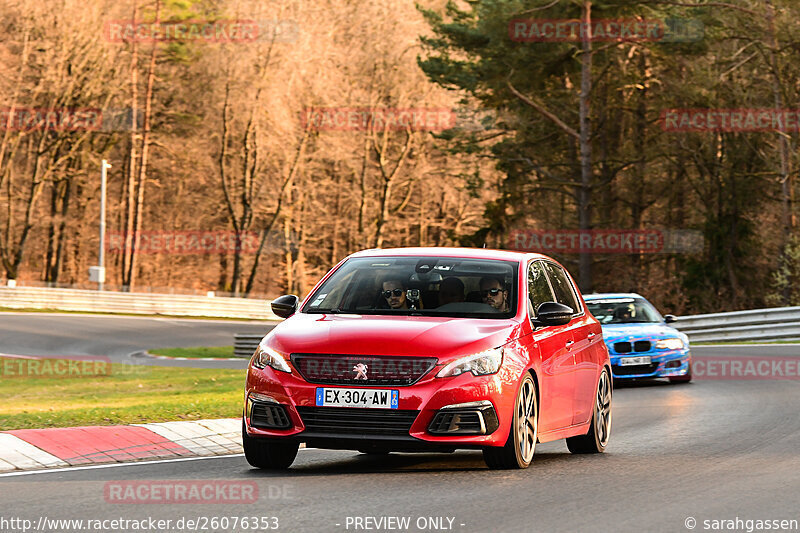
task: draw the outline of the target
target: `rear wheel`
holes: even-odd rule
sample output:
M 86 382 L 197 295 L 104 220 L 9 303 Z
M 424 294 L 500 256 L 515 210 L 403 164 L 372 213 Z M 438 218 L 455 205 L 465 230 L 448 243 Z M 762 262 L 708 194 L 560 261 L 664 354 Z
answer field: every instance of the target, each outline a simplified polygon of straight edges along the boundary
M 609 377 L 608 370 L 604 369 L 599 377 L 595 400 L 591 425 L 587 434 L 566 439 L 569 451 L 576 454 L 601 453 L 605 450 L 610 435 L 611 425 L 611 412 L 612 390 L 611 378 Z
M 691 381 L 692 377 L 692 371 L 691 362 L 689 362 L 688 368 L 686 374 L 681 376 L 673 376 L 668 378 L 671 383 L 687 383 Z
M 520 469 L 527 468 L 533 460 L 538 433 L 538 410 L 536 390 L 536 386 L 530 374 L 526 374 L 519 389 L 515 404 L 513 420 L 505 446 L 484 448 L 483 454 L 486 464 L 492 469 Z
M 245 458 L 250 465 L 254 467 L 264 469 L 283 470 L 288 469 L 295 459 L 299 448 L 299 443 L 295 442 L 283 442 L 270 439 L 264 439 L 248 436 L 243 420 L 242 436 Z

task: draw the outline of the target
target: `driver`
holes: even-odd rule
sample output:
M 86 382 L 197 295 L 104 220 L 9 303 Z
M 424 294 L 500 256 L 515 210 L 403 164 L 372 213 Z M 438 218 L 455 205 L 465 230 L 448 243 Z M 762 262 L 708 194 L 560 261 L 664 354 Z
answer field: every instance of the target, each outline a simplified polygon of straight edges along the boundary
M 501 279 L 494 277 L 485 277 L 480 280 L 480 292 L 483 303 L 488 304 L 497 311 L 502 312 L 508 312 L 509 308 L 507 300 L 508 292 L 503 286 Z
M 615 318 L 622 322 L 632 321 L 631 320 L 635 314 L 635 310 L 633 304 L 630 304 L 623 307 L 618 308 L 615 312 Z
M 381 295 L 387 302 L 391 309 L 408 309 L 409 307 L 406 295 L 406 288 L 404 283 L 398 279 L 391 279 L 383 282 Z

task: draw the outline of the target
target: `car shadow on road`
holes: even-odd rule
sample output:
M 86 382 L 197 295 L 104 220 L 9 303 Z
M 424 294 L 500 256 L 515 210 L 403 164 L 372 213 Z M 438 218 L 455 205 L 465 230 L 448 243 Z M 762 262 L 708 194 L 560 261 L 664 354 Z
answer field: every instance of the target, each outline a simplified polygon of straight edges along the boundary
M 641 380 L 628 380 L 622 381 L 614 380 L 613 386 L 615 390 L 623 389 L 636 388 L 659 387 L 670 387 L 681 386 L 669 382 L 668 380 L 650 379 L 645 379 Z
M 253 469 L 246 471 L 245 475 L 257 477 L 310 476 L 341 474 L 427 473 L 489 471 L 480 451 L 463 450 L 452 453 L 393 453 L 386 455 L 377 455 L 357 454 L 353 452 L 341 452 L 341 457 L 331 458 L 328 453 L 315 457 L 309 455 L 315 453 L 314 449 L 301 453 L 289 471 L 272 471 Z M 567 461 L 576 457 L 567 451 L 563 452 L 537 453 L 531 469 L 539 466 Z M 514 470 L 506 470 L 501 472 L 514 472 Z

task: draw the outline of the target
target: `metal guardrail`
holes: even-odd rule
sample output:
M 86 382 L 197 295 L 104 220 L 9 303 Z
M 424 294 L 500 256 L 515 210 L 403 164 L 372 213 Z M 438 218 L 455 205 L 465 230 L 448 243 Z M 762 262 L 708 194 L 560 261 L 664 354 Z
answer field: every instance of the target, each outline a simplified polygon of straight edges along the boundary
M 786 307 L 784 308 L 762 309 L 734 312 L 697 315 L 679 317 L 673 325 L 689 336 L 691 342 L 722 342 L 755 341 L 800 340 L 800 307 Z M 263 335 L 235 334 L 234 352 L 237 357 L 251 358 Z
M 234 356 L 237 357 L 250 358 L 254 353 L 259 343 L 263 337 L 263 335 L 255 334 L 234 334 Z
M 15 309 L 49 309 L 63 311 L 83 311 L 109 313 L 167 315 L 178 316 L 236 318 L 274 320 L 279 320 L 271 311 L 270 300 L 207 296 L 196 296 L 167 294 L 133 293 L 69 289 L 22 287 L 0 287 L 0 307 Z
M 800 307 L 784 307 L 780 308 L 761 309 L 733 312 L 698 315 L 679 317 L 674 324 L 675 327 L 689 336 L 691 342 L 721 342 L 754 341 L 800 340 Z

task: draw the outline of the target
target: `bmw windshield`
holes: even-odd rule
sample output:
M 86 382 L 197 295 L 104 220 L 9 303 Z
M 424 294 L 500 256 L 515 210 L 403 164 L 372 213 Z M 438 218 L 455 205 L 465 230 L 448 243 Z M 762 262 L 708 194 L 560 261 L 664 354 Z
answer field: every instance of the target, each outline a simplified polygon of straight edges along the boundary
M 418 257 L 371 257 L 351 258 L 337 269 L 311 296 L 302 311 L 309 313 L 333 313 L 489 318 L 509 318 L 515 315 L 517 296 L 517 264 L 511 261 L 456 258 Z
M 602 324 L 633 323 L 658 323 L 663 322 L 663 319 L 656 309 L 646 300 L 637 298 L 614 298 L 616 299 L 594 300 L 587 300 L 586 304 L 591 313 Z

